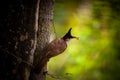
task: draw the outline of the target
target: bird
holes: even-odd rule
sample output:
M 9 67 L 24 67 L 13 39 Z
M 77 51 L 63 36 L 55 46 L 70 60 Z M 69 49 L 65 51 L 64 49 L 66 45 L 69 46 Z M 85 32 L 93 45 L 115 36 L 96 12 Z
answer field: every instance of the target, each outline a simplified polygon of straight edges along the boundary
M 78 39 L 80 38 L 71 35 L 71 31 L 72 29 L 71 27 L 68 31 L 63 37 L 54 39 L 54 40 L 49 43 L 47 44 L 49 45 L 47 45 L 43 48 L 41 52 L 42 54 L 40 56 L 43 55 L 42 57 L 39 57 L 39 55 L 36 56 L 39 58 L 35 58 L 36 61 L 34 62 L 36 62 L 34 66 L 35 66 L 33 70 L 35 73 L 39 73 L 46 64 L 46 62 L 48 62 L 50 58 L 54 57 L 62 53 L 66 50 L 67 46 L 67 44 L 69 41 L 69 40 L 74 38 Z
M 74 38 L 79 39 L 79 38 L 71 35 L 71 32 L 72 28 L 70 28 L 66 34 L 61 38 L 57 38 L 49 43 L 44 49 L 47 53 L 46 54 L 48 58 L 50 58 L 58 55 L 62 53 L 66 50 L 67 46 L 67 42 L 68 44 L 69 40 L 74 39 Z

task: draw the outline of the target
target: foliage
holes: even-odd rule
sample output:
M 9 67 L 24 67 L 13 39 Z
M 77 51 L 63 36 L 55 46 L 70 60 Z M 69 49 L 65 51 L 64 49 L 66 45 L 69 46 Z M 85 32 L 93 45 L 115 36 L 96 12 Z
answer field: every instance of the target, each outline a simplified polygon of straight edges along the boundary
M 57 79 L 55 78 L 50 77 L 48 74 L 47 79 L 48 80 L 97 80 L 120 80 L 120 70 L 119 72 L 120 66 L 120 53 L 119 55 L 120 49 L 120 27 L 119 29 L 120 21 L 120 16 L 119 18 L 120 10 L 120 1 L 118 0 L 94 0 L 90 1 L 88 0 L 82 1 L 78 0 L 80 1 L 74 0 L 76 1 L 70 0 L 71 1 L 66 0 L 66 1 L 61 0 L 57 0 L 55 5 L 54 22 L 55 31 L 58 32 L 55 34 L 59 37 L 63 36 L 67 30 L 71 27 L 73 28 L 72 33 L 74 35 L 79 37 L 81 39 L 77 40 L 72 40 L 69 42 L 67 50 L 62 54 L 56 57 L 52 58 L 49 62 L 48 69 L 48 73 L 49 73 L 57 77 Z

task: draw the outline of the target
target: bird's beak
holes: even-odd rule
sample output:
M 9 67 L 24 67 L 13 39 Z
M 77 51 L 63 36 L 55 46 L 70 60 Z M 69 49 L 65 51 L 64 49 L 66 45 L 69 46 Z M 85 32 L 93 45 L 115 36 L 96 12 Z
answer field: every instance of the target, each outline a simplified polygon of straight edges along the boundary
M 78 40 L 79 40 L 79 37 L 74 37 Z
M 72 36 L 72 38 L 79 40 L 79 37 Z

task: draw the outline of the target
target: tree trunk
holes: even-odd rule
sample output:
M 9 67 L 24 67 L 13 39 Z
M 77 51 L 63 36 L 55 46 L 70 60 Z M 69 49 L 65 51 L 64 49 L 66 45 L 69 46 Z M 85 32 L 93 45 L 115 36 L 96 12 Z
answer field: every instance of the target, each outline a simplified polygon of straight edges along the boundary
M 47 61 L 50 59 L 46 58 L 45 58 L 47 53 L 44 54 L 43 50 L 45 46 L 49 43 L 50 35 L 50 28 L 52 24 L 53 12 L 53 10 L 54 6 L 53 8 L 54 2 L 54 0 L 40 0 L 39 9 L 39 19 L 38 23 L 39 23 L 38 27 L 38 31 L 37 36 L 38 37 L 37 40 L 37 47 L 35 53 L 34 64 L 34 68 L 32 69 L 30 79 L 33 80 L 44 80 L 45 78 L 45 74 L 44 74 L 46 71 Z
M 53 11 L 53 7 L 54 1 L 52 0 L 15 0 L 9 1 L 11 0 L 0 1 L 0 12 L 1 10 L 0 17 L 0 59 L 0 80 L 40 80 L 44 80 L 45 78 L 46 77 L 42 74 L 44 70 L 43 69 L 45 68 L 43 68 L 47 62 L 46 60 L 44 63 L 40 61 L 38 61 L 44 65 L 41 65 L 39 73 L 37 73 L 37 75 L 39 74 L 39 77 L 36 77 L 36 74 L 33 70 L 36 66 L 37 62 L 35 62 L 35 61 L 37 54 L 42 54 L 41 50 L 48 44 L 50 35 L 49 29 L 51 24 Z M 42 55 L 38 57 L 44 57 L 44 55 Z

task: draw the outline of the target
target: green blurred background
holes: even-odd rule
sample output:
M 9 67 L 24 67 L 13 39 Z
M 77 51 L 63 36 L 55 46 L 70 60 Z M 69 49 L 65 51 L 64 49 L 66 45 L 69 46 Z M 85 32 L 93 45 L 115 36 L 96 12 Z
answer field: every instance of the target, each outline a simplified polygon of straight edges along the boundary
M 70 41 L 66 50 L 64 53 L 51 59 L 48 63 L 48 71 L 49 75 L 47 75 L 47 80 L 120 80 L 120 0 L 56 0 L 55 3 L 53 26 L 54 26 L 52 32 L 51 40 L 57 37 L 61 37 L 67 32 L 70 27 L 72 27 L 72 35 L 79 37 L 79 40 L 73 39 Z

